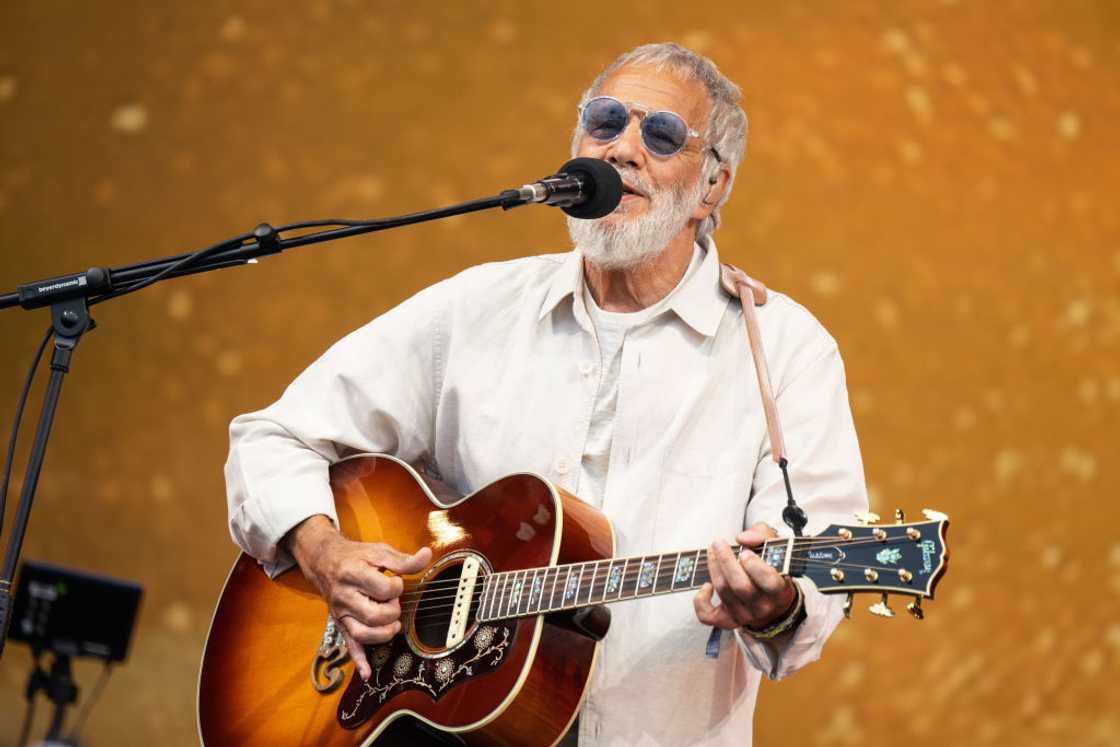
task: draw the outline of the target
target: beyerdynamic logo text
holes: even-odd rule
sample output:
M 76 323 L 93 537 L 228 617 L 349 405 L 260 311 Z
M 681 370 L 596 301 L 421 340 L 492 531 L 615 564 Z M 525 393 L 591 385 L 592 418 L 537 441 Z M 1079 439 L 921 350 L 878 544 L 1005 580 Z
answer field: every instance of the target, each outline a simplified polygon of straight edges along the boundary
M 72 286 L 85 286 L 87 282 L 86 278 L 83 276 L 69 281 L 43 286 L 39 286 L 35 289 L 39 294 Z

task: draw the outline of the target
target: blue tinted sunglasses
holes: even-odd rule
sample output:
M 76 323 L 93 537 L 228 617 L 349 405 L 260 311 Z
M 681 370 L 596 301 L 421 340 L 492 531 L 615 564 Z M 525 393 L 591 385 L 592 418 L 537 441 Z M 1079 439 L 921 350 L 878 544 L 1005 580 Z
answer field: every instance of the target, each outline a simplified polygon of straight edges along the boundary
M 689 128 L 682 116 L 670 111 L 651 111 L 637 103 L 628 106 L 614 97 L 601 96 L 592 99 L 580 108 L 580 122 L 585 132 L 594 139 L 601 142 L 608 142 L 619 138 L 627 127 L 632 113 L 639 117 L 641 137 L 644 147 L 652 154 L 663 157 L 673 156 L 682 150 L 690 137 L 701 137 L 700 133 Z

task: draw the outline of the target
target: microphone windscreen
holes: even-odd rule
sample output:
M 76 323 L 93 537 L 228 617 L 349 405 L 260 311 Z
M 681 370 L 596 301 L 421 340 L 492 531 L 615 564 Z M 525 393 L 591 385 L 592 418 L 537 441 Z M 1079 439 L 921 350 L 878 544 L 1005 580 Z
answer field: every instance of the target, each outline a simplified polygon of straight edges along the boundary
M 557 172 L 581 177 L 585 180 L 587 196 L 581 203 L 561 208 L 565 213 L 573 217 L 583 219 L 597 219 L 612 213 L 622 200 L 623 186 L 621 177 L 615 168 L 603 160 L 584 157 L 569 160 Z

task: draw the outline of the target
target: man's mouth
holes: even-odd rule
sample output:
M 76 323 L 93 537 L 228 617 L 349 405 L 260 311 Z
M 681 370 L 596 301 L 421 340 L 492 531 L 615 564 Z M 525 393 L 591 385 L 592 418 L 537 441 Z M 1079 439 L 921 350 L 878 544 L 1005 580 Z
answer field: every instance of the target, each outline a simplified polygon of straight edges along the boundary
M 623 199 L 626 199 L 628 196 L 632 198 L 637 197 L 648 198 L 648 195 L 636 187 L 624 180 L 623 183 Z

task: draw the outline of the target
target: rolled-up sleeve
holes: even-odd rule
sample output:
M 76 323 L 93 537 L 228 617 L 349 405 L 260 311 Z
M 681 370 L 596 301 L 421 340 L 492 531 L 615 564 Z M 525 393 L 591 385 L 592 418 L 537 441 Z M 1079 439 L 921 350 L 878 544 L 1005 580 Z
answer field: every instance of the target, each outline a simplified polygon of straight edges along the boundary
M 774 381 L 794 497 L 809 517 L 805 535 L 815 534 L 831 523 L 850 523 L 853 512 L 868 510 L 868 502 L 863 467 L 848 397 L 843 364 L 834 341 L 828 338 L 822 349 L 812 354 L 809 363 L 792 374 L 788 382 Z M 736 637 L 749 661 L 770 679 L 778 680 L 820 658 L 823 645 L 842 618 L 843 596 L 822 594 L 809 578 L 796 579 L 804 594 L 806 618 L 793 633 L 775 641 L 761 641 L 736 630 Z M 785 537 L 792 533 L 783 523 L 780 515 L 787 502 L 782 473 L 772 457 L 767 437 L 755 471 L 751 497 L 745 517 L 745 526 L 761 521 L 769 524 Z
M 435 395 L 441 375 L 441 352 L 450 280 L 427 289 L 340 340 L 294 380 L 278 401 L 262 410 L 240 415 L 230 423 L 230 452 L 225 467 L 230 535 L 245 552 L 258 559 L 272 578 L 293 565 L 292 559 L 277 545 L 286 533 L 304 519 L 320 513 L 338 523 L 328 477 L 329 465 L 353 453 L 386 451 L 412 463 L 426 459 L 433 441 Z

